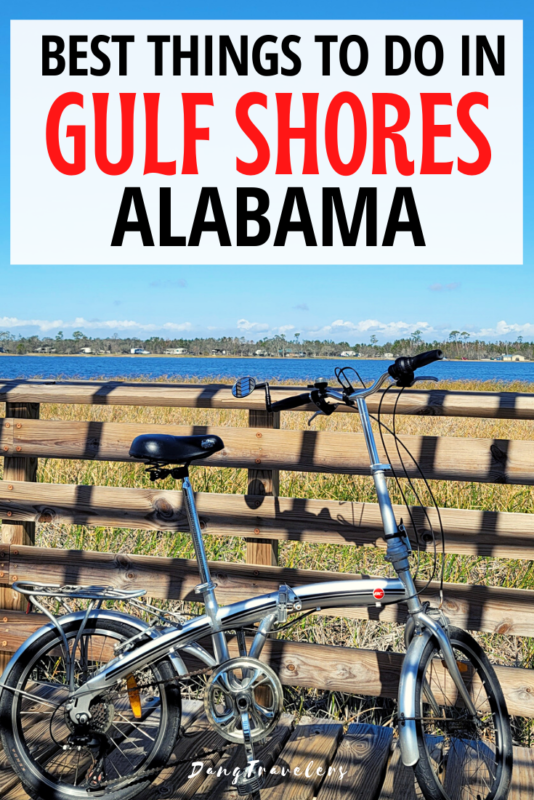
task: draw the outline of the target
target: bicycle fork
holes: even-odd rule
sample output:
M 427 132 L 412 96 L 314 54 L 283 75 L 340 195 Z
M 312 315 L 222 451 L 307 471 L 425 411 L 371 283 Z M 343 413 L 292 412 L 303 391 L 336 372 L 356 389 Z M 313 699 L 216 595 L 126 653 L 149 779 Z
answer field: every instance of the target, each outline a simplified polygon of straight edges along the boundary
M 386 558 L 393 566 L 405 589 L 409 618 L 406 629 L 407 649 L 402 668 L 398 693 L 399 735 L 402 761 L 405 766 L 414 766 L 420 758 L 417 740 L 416 721 L 420 712 L 416 707 L 416 686 L 419 667 L 427 642 L 433 637 L 442 654 L 448 671 L 468 712 L 476 717 L 476 710 L 462 678 L 447 634 L 442 625 L 425 613 L 410 571 L 409 556 L 411 550 L 406 533 L 399 529 L 393 511 L 385 474 L 391 467 L 380 462 L 365 398 L 358 397 L 357 404 L 365 439 L 371 462 L 371 471 L 377 495 L 387 546 Z M 438 707 L 430 687 L 427 683 L 423 689 L 426 698 L 430 705 Z

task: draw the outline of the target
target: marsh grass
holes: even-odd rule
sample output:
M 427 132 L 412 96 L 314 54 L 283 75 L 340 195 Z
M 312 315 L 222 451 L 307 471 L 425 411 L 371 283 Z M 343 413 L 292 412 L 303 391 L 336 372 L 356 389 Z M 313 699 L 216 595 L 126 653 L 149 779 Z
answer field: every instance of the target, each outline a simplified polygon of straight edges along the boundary
M 88 527 L 50 523 L 38 525 L 37 544 L 43 546 L 176 557 L 195 558 L 188 532 L 137 531 L 124 528 Z M 51 420 L 94 421 L 247 427 L 249 412 L 236 410 L 49 404 L 41 404 L 41 418 Z M 402 627 L 391 623 L 330 617 L 309 617 L 284 634 L 293 640 L 372 649 L 402 651 Z M 311 543 L 279 542 L 279 562 L 281 566 L 391 576 L 391 568 L 378 548 Z M 440 507 L 534 513 L 534 487 L 442 481 L 430 481 L 434 495 Z M 534 439 L 534 421 L 443 417 L 397 416 L 397 433 L 467 438 Z M 388 700 L 312 690 L 286 689 L 287 708 L 298 714 L 308 713 L 340 719 L 391 724 L 394 704 Z M 152 487 L 143 466 L 129 463 L 39 459 L 38 482 L 133 487 Z M 534 589 L 534 561 L 451 555 L 446 560 L 445 581 Z M 369 477 L 281 471 L 280 496 L 367 502 L 376 502 L 374 487 Z M 531 668 L 534 664 L 534 638 L 474 633 L 496 664 Z M 192 481 L 196 491 L 241 494 L 247 491 L 247 469 L 194 467 Z M 209 559 L 236 562 L 246 561 L 246 542 L 240 537 L 206 536 L 205 541 Z M 534 384 L 489 382 L 442 382 L 439 388 L 478 391 L 534 392 Z M 337 413 L 328 418 L 315 419 L 314 430 L 361 432 L 359 415 Z M 288 430 L 306 430 L 309 413 L 291 412 L 282 414 L 281 427 Z M 516 740 L 530 745 L 534 722 L 516 719 L 515 728 Z M 421 578 L 431 574 L 432 558 L 424 553 L 421 560 Z M 432 504 L 422 481 L 413 481 L 423 504 Z M 393 503 L 403 503 L 396 485 L 389 481 Z M 180 383 L 226 382 L 222 380 L 180 379 Z M 418 503 L 408 486 L 404 486 L 409 503 Z M 176 488 L 169 478 L 159 484 L 160 488 Z M 188 612 L 190 604 L 173 604 Z M 384 422 L 390 426 L 391 418 L 384 414 Z

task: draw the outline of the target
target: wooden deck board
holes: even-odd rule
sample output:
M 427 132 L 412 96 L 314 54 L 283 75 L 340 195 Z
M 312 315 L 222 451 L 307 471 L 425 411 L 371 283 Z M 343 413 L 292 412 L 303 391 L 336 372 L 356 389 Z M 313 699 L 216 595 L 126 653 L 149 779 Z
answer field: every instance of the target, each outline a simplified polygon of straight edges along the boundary
M 386 800 L 423 800 L 415 782 L 413 769 L 402 766 L 399 746 L 392 729 L 364 724 L 351 724 L 344 736 L 340 723 L 305 717 L 293 731 L 293 718 L 286 713 L 271 736 L 256 747 L 256 755 L 265 765 L 268 773 L 266 785 L 261 792 L 261 800 Z M 166 768 L 143 795 L 143 800 L 159 800 L 163 797 L 175 800 L 239 800 L 238 792 L 232 784 L 234 770 L 245 765 L 243 747 L 236 745 L 226 749 L 228 744 L 210 729 L 199 701 L 184 701 L 183 724 L 189 735 L 180 739 Z M 534 748 L 514 747 L 514 770 L 509 800 L 530 800 L 534 795 Z M 28 800 L 28 796 L 0 754 L 0 797 L 4 800 Z M 203 763 L 203 769 L 191 767 L 194 761 Z M 203 756 L 210 750 L 225 751 Z M 36 724 L 36 733 L 40 733 L 40 726 Z
M 405 767 L 402 763 L 400 749 L 397 741 L 394 746 L 393 750 L 379 796 L 379 800 L 420 800 L 417 795 L 414 786 L 414 776 L 413 769 Z
M 509 800 L 531 800 L 534 796 L 534 748 L 520 747 L 514 747 L 514 765 L 511 789 L 509 797 Z
M 236 788 L 232 784 L 234 780 L 233 771 L 238 768 L 243 769 L 246 765 L 246 760 L 244 749 L 241 745 L 235 745 L 226 753 L 218 764 L 221 774 L 216 773 L 208 777 L 196 794 L 196 800 L 237 800 L 238 796 Z M 271 769 L 288 739 L 293 727 L 293 716 L 284 713 L 279 724 L 266 741 L 258 744 L 255 749 L 255 755 L 264 765 L 267 772 Z
M 368 800 L 375 797 L 381 785 L 390 753 L 393 735 L 393 729 L 366 724 L 351 724 L 338 749 L 331 766 L 331 774 L 327 774 L 318 795 L 318 800 Z
M 310 800 L 315 796 L 336 753 L 342 734 L 342 725 L 326 721 L 316 722 L 297 726 L 275 763 L 274 767 L 267 779 L 265 787 L 261 792 L 261 800 Z

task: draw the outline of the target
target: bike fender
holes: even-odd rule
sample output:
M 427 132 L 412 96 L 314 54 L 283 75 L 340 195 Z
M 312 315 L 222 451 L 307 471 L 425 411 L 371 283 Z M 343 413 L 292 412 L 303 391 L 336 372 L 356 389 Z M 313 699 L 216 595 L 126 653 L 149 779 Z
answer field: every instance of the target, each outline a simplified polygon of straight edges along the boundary
M 419 759 L 419 750 L 418 746 L 415 719 L 417 715 L 415 691 L 418 667 L 425 647 L 432 634 L 427 630 L 420 634 L 414 635 L 407 650 L 403 663 L 399 685 L 398 702 L 398 728 L 402 762 L 407 767 L 415 765 Z
M 55 629 L 55 625 L 51 621 L 34 632 L 18 649 L 14 654 L 6 666 L 4 671 L 0 678 L 0 684 L 4 684 L 20 655 L 35 642 L 44 636 L 51 630 Z M 96 609 L 90 613 L 90 618 L 100 617 L 100 619 L 109 620 L 122 621 L 136 628 L 140 631 L 148 629 L 150 627 L 147 623 L 140 619 L 132 616 L 111 610 L 101 609 Z M 60 625 L 64 625 L 74 621 L 82 620 L 85 616 L 86 612 L 82 610 L 65 615 L 57 619 Z M 169 657 L 177 674 L 185 674 L 187 671 L 183 661 L 179 655 L 171 653 Z M 159 635 L 157 631 L 152 631 L 147 634 L 154 639 Z M 0 686 L 0 698 L 3 690 Z

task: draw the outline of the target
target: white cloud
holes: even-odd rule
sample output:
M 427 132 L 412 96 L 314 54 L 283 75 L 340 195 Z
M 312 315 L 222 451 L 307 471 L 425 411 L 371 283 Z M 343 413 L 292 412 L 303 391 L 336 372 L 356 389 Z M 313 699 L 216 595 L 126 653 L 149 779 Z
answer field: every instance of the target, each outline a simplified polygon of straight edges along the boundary
M 56 329 L 73 329 L 126 331 L 133 330 L 151 331 L 164 330 L 172 330 L 181 331 L 190 329 L 192 324 L 188 322 L 180 323 L 167 322 L 162 324 L 145 324 L 130 320 L 87 320 L 82 317 L 78 317 L 71 321 L 59 319 L 53 320 L 31 319 L 21 319 L 14 317 L 0 317 L 0 328 L 37 328 L 44 333 Z
M 241 319 L 237 321 L 237 326 L 239 330 L 244 331 L 265 331 L 269 329 L 269 325 L 265 323 L 251 322 L 245 319 Z
M 320 329 L 314 331 L 314 334 L 344 333 L 375 334 L 385 338 L 396 338 L 409 336 L 414 330 L 420 330 L 424 336 L 433 333 L 435 329 L 428 323 L 423 321 L 413 322 L 396 321 L 386 322 L 370 319 L 354 322 L 337 319 L 329 325 L 324 326 Z
M 295 325 L 281 325 L 283 326 L 280 326 L 276 329 L 280 334 L 284 334 L 289 332 L 290 331 L 295 329 Z
M 493 337 L 498 337 L 509 336 L 510 334 L 523 335 L 534 335 L 534 323 L 512 323 L 510 324 L 504 321 L 500 321 L 494 328 L 482 328 L 477 333 L 478 336 Z

